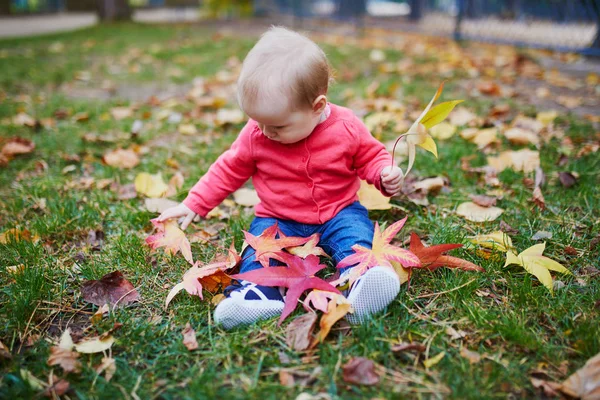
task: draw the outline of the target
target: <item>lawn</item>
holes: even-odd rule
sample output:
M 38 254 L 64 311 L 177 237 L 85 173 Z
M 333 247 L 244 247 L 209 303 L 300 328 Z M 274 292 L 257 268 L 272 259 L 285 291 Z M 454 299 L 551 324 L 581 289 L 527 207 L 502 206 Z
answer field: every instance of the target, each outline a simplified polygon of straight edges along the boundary
M 319 34 L 313 37 L 324 48 L 337 75 L 329 99 L 352 108 L 367 120 L 375 136 L 384 142 L 392 141 L 418 116 L 443 80 L 448 81 L 441 100 L 464 99 L 460 107 L 474 115 L 449 138 L 437 141 L 439 159 L 419 149 L 412 177 L 417 180 L 435 176 L 444 177 L 445 186 L 417 204 L 404 196 L 392 199 L 392 209 L 370 211 L 371 218 L 386 226 L 408 215 L 408 222 L 395 241 L 401 245 L 415 231 L 429 244 L 452 243 L 469 244 L 471 236 L 507 229 L 517 252 L 545 241 L 545 255 L 567 267 L 574 275 L 554 274 L 554 293 L 519 266 L 505 267 L 505 253 L 484 251 L 474 244 L 451 253 L 486 268 L 482 273 L 444 269 L 416 271 L 387 310 L 361 326 L 337 325 L 324 342 L 311 351 L 296 352 L 286 345 L 286 324 L 301 313 L 300 309 L 279 327 L 274 319 L 228 332 L 213 323 L 213 295 L 205 292 L 204 301 L 181 292 L 165 310 L 164 299 L 189 266 L 180 254 L 169 256 L 145 245 L 156 213 L 146 210 L 144 195 L 127 193 L 139 172 L 160 173 L 167 180 L 179 172 L 185 181 L 170 199 L 182 200 L 190 188 L 234 139 L 243 124 L 235 115 L 218 112 L 236 109 L 233 86 L 240 62 L 256 40 L 255 32 L 220 31 L 196 25 L 153 26 L 128 24 L 103 26 L 59 35 L 0 41 L 0 147 L 15 136 L 34 142 L 34 151 L 12 157 L 0 167 L 0 317 L 0 369 L 0 398 L 35 398 L 44 389 L 32 376 L 47 384 L 63 378 L 71 385 L 64 398 L 295 398 L 303 392 L 321 398 L 494 398 L 542 396 L 530 378 L 561 382 L 600 351 L 599 256 L 600 189 L 597 116 L 583 116 L 564 107 L 579 94 L 597 99 L 597 77 L 559 79 L 538 65 L 539 52 L 474 45 L 459 46 L 446 40 L 367 31 L 365 38 Z M 218 231 L 211 241 L 192 243 L 194 258 L 206 263 L 232 243 L 240 250 L 253 210 L 228 202 L 215 217 L 195 223 L 186 233 Z M 83 300 L 81 284 L 119 269 L 140 293 L 140 301 L 92 319 L 98 307 Z M 106 353 L 80 354 L 81 372 L 66 374 L 60 367 L 47 365 L 51 349 L 68 326 L 76 342 L 111 330 L 116 341 Z M 535 171 L 502 170 L 491 186 L 476 168 L 487 165 L 487 156 L 524 148 L 538 151 L 546 182 L 541 186 L 546 207 L 532 201 Z M 457 206 L 477 194 L 493 195 L 504 214 L 491 222 L 475 223 L 456 214 Z M 379 365 L 380 383 L 370 386 L 347 383 L 341 369 L 352 357 L 366 357 Z M 532 102 L 521 86 L 523 76 L 536 84 L 531 92 L 548 101 L 557 89 L 557 115 L 539 129 L 530 125 L 548 103 Z M 514 144 L 504 134 L 517 118 L 526 118 L 540 143 Z M 102 157 L 116 148 L 132 149 L 141 161 L 132 168 L 107 164 Z M 477 147 L 464 130 L 498 127 L 493 142 Z M 116 361 L 116 372 L 110 381 L 95 369 L 108 354 Z M 199 347 L 191 352 L 184 346 L 182 332 L 188 322 L 195 330 Z M 391 351 L 394 345 L 415 342 L 425 345 L 425 352 Z M 561 183 L 561 172 L 575 178 L 575 185 Z M 445 352 L 440 361 L 427 367 L 422 362 Z M 466 356 L 464 349 L 480 354 L 480 361 Z M 565 95 L 565 86 L 579 90 Z

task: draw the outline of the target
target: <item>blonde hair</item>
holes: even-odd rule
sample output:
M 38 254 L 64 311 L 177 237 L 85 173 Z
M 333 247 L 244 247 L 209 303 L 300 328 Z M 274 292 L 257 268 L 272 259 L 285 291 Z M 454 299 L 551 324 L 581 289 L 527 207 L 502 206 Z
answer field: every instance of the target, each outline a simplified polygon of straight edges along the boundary
M 266 98 L 281 102 L 280 95 L 291 99 L 289 106 L 294 110 L 311 106 L 316 98 L 327 93 L 330 77 L 330 68 L 325 54 L 321 48 L 308 38 L 298 33 L 282 27 L 271 27 L 260 39 L 250 51 L 244 60 L 238 81 L 237 94 L 239 105 L 243 109 L 249 104 Z

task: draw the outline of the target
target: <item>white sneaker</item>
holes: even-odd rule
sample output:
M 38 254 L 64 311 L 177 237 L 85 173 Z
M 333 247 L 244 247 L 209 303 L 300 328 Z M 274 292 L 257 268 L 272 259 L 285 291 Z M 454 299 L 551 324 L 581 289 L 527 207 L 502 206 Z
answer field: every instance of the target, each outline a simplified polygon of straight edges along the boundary
M 360 324 L 364 322 L 373 314 L 380 312 L 394 300 L 400 291 L 400 281 L 396 273 L 390 267 L 382 266 L 376 266 L 369 269 L 360 277 L 354 282 L 346 296 L 355 312 L 347 314 L 346 318 L 352 324 Z M 349 273 L 349 270 L 344 273 Z
M 230 290 L 226 298 L 219 303 L 216 308 L 214 314 L 214 319 L 216 323 L 221 325 L 228 330 L 239 325 L 244 325 L 251 324 L 259 320 L 267 319 L 281 315 L 284 307 L 283 297 L 280 288 L 261 286 L 245 281 L 241 281 L 239 285 L 227 287 Z

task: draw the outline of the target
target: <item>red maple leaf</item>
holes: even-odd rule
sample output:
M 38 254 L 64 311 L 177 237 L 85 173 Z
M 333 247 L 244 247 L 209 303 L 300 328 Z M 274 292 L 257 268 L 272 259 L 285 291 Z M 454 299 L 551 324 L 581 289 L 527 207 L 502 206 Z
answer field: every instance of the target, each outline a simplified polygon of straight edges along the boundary
M 280 319 L 279 324 L 290 314 L 295 310 L 300 296 L 305 291 L 311 289 L 318 289 L 331 292 L 340 293 L 337 289 L 321 279 L 313 275 L 325 267 L 325 265 L 321 264 L 318 257 L 313 255 L 308 255 L 305 259 L 285 253 L 280 253 L 282 260 L 286 262 L 287 266 L 263 268 L 240 274 L 232 275 L 232 279 L 245 280 L 260 285 L 277 287 L 282 286 L 288 289 L 285 299 L 285 305 Z
M 443 267 L 453 268 L 470 271 L 477 271 L 481 272 L 485 271 L 483 268 L 468 261 L 463 259 L 441 254 L 453 249 L 463 247 L 463 244 L 443 244 L 425 247 L 416 233 L 411 234 L 409 249 L 413 253 L 421 260 L 421 266 L 414 266 L 411 268 L 422 268 L 432 270 Z
M 300 246 L 308 242 L 311 238 L 291 237 L 283 237 L 277 238 L 275 237 L 279 231 L 277 221 L 274 225 L 268 228 L 259 236 L 255 236 L 248 232 L 244 231 L 246 242 L 255 249 L 256 260 L 260 262 L 264 267 L 268 268 L 270 258 L 274 258 L 282 261 L 279 256 L 283 253 L 282 249 L 296 246 Z
M 349 278 L 350 284 L 370 268 L 374 266 L 387 266 L 392 267 L 392 262 L 397 262 L 406 267 L 418 267 L 422 264 L 417 256 L 410 251 L 390 244 L 391 241 L 402 228 L 406 221 L 407 217 L 389 226 L 388 228 L 381 232 L 378 222 L 375 222 L 374 234 L 371 249 L 358 245 L 351 247 L 356 253 L 346 257 L 338 263 L 337 268 L 343 268 L 358 264 L 352 268 Z

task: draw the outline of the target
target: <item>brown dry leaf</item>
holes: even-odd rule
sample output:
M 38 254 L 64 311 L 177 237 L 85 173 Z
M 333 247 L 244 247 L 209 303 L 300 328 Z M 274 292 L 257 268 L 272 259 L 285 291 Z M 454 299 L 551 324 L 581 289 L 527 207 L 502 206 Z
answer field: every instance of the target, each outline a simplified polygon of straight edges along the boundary
M 390 203 L 390 198 L 385 196 L 373 185 L 368 184 L 367 182 L 361 180 L 360 184 L 360 188 L 357 194 L 360 202 L 363 206 L 369 210 L 387 210 L 392 207 Z
M 483 94 L 490 96 L 500 96 L 501 94 L 501 90 L 499 85 L 494 82 L 488 81 L 482 81 L 477 84 L 477 89 Z
M 110 110 L 110 113 L 114 119 L 118 121 L 127 118 L 131 117 L 133 115 L 133 111 L 131 108 L 127 107 L 115 107 Z
M 464 129 L 460 134 L 461 137 L 474 143 L 478 146 L 479 149 L 482 149 L 493 143 L 498 143 L 499 141 L 498 136 L 497 138 L 498 129 L 494 127 L 491 128 L 481 129 L 472 128 Z
M 536 186 L 533 191 L 533 195 L 532 200 L 535 204 L 538 207 L 542 210 L 546 209 L 546 205 L 545 200 L 540 187 Z
M 488 207 L 495 206 L 497 201 L 496 197 L 487 196 L 483 195 L 469 195 L 469 197 L 473 202 L 474 203 L 482 207 Z
M 487 157 L 487 163 L 497 171 L 500 172 L 507 168 L 511 168 L 517 171 L 521 171 L 527 173 L 535 171 L 540 165 L 540 161 L 539 152 L 526 149 L 515 151 L 505 151 L 496 156 Z
M 123 149 L 119 148 L 108 152 L 103 156 L 103 160 L 107 165 L 120 168 L 130 169 L 136 166 L 140 163 L 140 159 L 136 152 L 130 149 Z
M 42 394 L 47 397 L 56 398 L 65 394 L 69 391 L 70 387 L 70 383 L 64 379 L 60 379 L 55 382 L 50 386 L 47 387 Z
M 559 394 L 558 390 L 560 389 L 560 385 L 556 383 L 533 377 L 531 377 L 530 380 L 534 388 L 538 389 L 542 389 L 545 396 L 552 397 L 557 397 Z
M 3 146 L 0 152 L 9 159 L 17 155 L 31 153 L 35 148 L 35 143 L 30 140 L 18 137 L 13 137 L 6 142 Z
M 457 215 L 461 216 L 470 221 L 475 222 L 485 222 L 492 221 L 496 219 L 502 214 L 504 210 L 500 208 L 496 207 L 482 207 L 472 202 L 466 202 L 459 205 L 456 211 Z
M 577 181 L 578 177 L 574 173 L 568 172 L 560 172 L 559 175 L 559 180 L 564 188 L 569 188 L 573 186 L 577 183 Z
M 380 382 L 380 376 L 375 372 L 376 365 L 373 361 L 362 357 L 357 357 L 352 359 L 342 367 L 343 371 L 343 375 L 342 376 L 344 381 L 352 384 L 369 385 L 374 385 Z
M 582 399 L 583 400 L 596 400 L 600 399 L 600 353 L 599 353 L 587 361 L 583 367 L 579 369 L 565 380 L 560 387 L 560 391 L 569 396 Z
M 511 127 L 514 128 L 518 128 L 522 129 L 526 131 L 532 132 L 537 135 L 541 132 L 544 127 L 544 124 L 538 120 L 520 115 L 513 120 Z
M 465 347 L 462 347 L 460 351 L 460 355 L 468 360 L 470 364 L 476 364 L 480 362 L 482 357 L 481 356 L 478 352 L 473 351 L 469 350 Z
M 234 201 L 239 205 L 247 207 L 252 207 L 256 205 L 261 201 L 254 189 L 245 188 L 241 188 L 233 193 Z
M 198 342 L 197 344 L 196 333 L 195 331 L 191 326 L 189 322 L 186 325 L 186 326 L 182 332 L 183 336 L 183 343 L 189 351 L 194 350 L 198 348 Z
M 108 357 L 103 357 L 101 363 L 97 366 L 95 368 L 96 373 L 99 375 L 103 372 L 105 373 L 105 379 L 108 383 L 112 378 L 116 371 L 116 362 L 114 358 Z
M 322 316 L 319 324 L 321 329 L 315 337 L 310 347 L 312 348 L 325 339 L 329 333 L 333 325 L 348 313 L 351 309 L 351 305 L 348 303 L 339 304 L 335 301 L 330 301 L 328 305 L 328 312 Z
M 79 354 L 72 350 L 74 346 L 70 333 L 70 329 L 68 327 L 61 336 L 60 345 L 51 347 L 51 354 L 47 362 L 48 366 L 59 365 L 67 373 L 72 372 L 79 373 L 81 370 L 81 362 L 78 360 Z
M 0 341 L 0 358 L 9 359 L 13 358 L 12 357 L 12 354 L 11 354 L 9 349 Z
M 415 351 L 419 353 L 425 352 L 426 350 L 426 346 L 421 343 L 417 342 L 413 342 L 409 343 L 403 343 L 396 345 L 392 346 L 391 349 L 392 352 L 402 352 Z
M 504 132 L 504 136 L 513 144 L 518 145 L 526 145 L 528 144 L 539 145 L 540 141 L 539 136 L 535 133 L 531 131 L 516 127 L 508 129 Z
M 488 114 L 490 118 L 502 119 L 506 117 L 507 117 L 510 112 L 510 105 L 505 103 L 504 104 L 500 104 L 494 105 Z
M 34 118 L 23 112 L 19 113 L 13 117 L 12 122 L 14 125 L 21 126 L 35 127 L 36 123 L 36 121 Z
M 134 287 L 123 275 L 120 271 L 115 271 L 105 275 L 99 280 L 94 280 L 84 281 L 81 289 L 84 300 L 93 304 L 100 306 L 105 304 L 109 304 L 114 307 L 126 305 L 139 300 L 140 296 Z
M 312 340 L 313 331 L 317 320 L 317 314 L 313 312 L 309 312 L 294 319 L 286 328 L 286 342 L 290 348 L 296 351 L 303 351 L 309 348 Z

